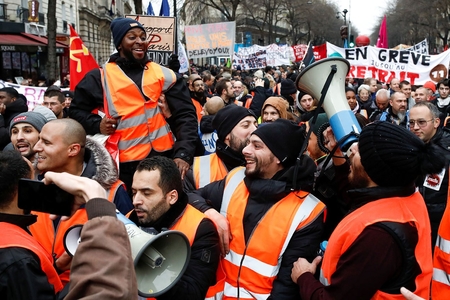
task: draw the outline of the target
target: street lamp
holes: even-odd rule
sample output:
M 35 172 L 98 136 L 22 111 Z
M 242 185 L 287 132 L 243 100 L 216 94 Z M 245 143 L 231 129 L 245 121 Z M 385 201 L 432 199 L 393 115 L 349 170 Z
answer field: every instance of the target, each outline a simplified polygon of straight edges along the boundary
M 349 10 L 345 9 L 341 12 L 336 12 L 336 18 L 339 19 L 341 15 L 342 17 L 343 15 L 344 21 L 344 25 L 346 25 L 346 16 L 348 12 L 348 11 Z

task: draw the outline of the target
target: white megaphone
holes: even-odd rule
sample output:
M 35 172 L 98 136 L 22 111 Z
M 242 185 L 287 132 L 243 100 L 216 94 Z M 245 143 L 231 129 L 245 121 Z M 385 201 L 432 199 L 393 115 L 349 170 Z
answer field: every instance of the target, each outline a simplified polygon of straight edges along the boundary
M 138 294 L 143 297 L 157 297 L 163 294 L 173 287 L 178 281 L 186 270 L 190 257 L 191 251 L 189 241 L 185 235 L 179 231 L 167 230 L 156 235 L 147 233 L 138 227 L 121 213 L 116 211 L 118 219 L 124 223 L 130 240 L 132 255 L 134 261 L 138 290 Z M 80 242 L 80 237 L 82 225 L 75 225 L 66 231 L 64 238 L 64 246 L 68 254 L 73 256 Z
M 305 68 L 299 75 L 296 80 L 296 85 L 298 89 L 309 94 L 319 100 L 324 93 L 325 95 L 323 103 L 323 107 L 328 118 L 332 129 L 342 151 L 346 151 L 352 144 L 358 140 L 357 134 L 361 133 L 361 129 L 355 116 L 348 104 L 345 93 L 345 79 L 350 67 L 350 65 L 347 60 L 337 57 L 329 57 L 314 63 Z M 331 72 L 335 72 L 333 77 L 329 84 L 328 89 L 324 89 Z

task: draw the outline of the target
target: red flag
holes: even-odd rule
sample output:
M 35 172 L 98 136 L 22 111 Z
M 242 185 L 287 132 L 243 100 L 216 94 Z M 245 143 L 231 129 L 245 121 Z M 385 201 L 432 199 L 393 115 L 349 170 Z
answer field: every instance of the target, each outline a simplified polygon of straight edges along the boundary
M 388 38 L 387 31 L 386 16 L 384 16 L 383 20 L 380 27 L 379 34 L 376 47 L 377 46 L 379 48 L 388 48 Z
M 81 80 L 85 75 L 85 74 L 91 70 L 99 67 L 96 61 L 92 55 L 82 41 L 73 27 L 69 23 L 70 31 L 70 90 L 74 90 L 76 86 Z

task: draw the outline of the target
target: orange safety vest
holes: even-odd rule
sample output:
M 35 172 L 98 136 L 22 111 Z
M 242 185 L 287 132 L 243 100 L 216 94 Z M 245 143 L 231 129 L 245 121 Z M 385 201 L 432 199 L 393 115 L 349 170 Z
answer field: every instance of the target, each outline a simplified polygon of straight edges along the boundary
M 39 244 L 39 242 L 24 230 L 18 226 L 8 223 L 4 222 L 0 222 L 0 228 L 2 233 L 0 236 L 0 248 L 8 248 L 17 247 L 27 249 L 31 251 L 38 256 L 42 271 L 46 274 L 48 279 L 49 283 L 53 285 L 55 294 L 59 292 L 63 289 L 63 285 L 53 265 L 53 259 L 51 255 Z M 17 274 L 17 276 L 21 276 L 21 274 Z
M 416 259 L 422 271 L 415 279 L 415 283 L 416 289 L 414 293 L 419 296 L 428 299 L 430 291 L 430 284 L 432 272 L 431 250 L 430 243 L 431 232 L 429 219 L 424 201 L 419 192 L 417 192 L 412 195 L 407 197 L 395 197 L 382 199 L 368 203 L 349 214 L 340 222 L 330 237 L 323 259 L 320 277 L 322 284 L 327 285 L 333 284 L 331 278 L 336 269 L 340 257 L 353 243 L 365 228 L 373 224 L 385 221 L 403 223 L 410 223 L 417 228 L 418 234 L 418 241 L 415 251 Z M 388 294 L 378 290 L 371 299 L 405 299 L 401 294 Z
M 196 99 L 191 98 L 191 100 L 195 108 L 197 116 L 198 121 L 199 123 L 202 117 L 201 113 L 203 109 L 203 108 L 199 101 L 195 100 Z
M 188 204 L 181 218 L 179 218 L 175 224 L 169 230 L 176 230 L 181 232 L 186 235 L 188 239 L 191 247 L 193 244 L 198 227 L 200 223 L 206 216 L 195 208 Z M 216 276 L 216 284 L 208 289 L 206 296 L 206 299 L 217 299 L 213 297 L 216 295 L 220 295 L 223 289 L 225 279 L 226 278 L 220 263 Z M 146 298 L 149 300 L 152 300 L 156 298 Z M 130 213 L 126 215 L 129 217 Z
M 176 81 L 176 75 L 169 69 L 161 66 L 155 63 L 148 62 L 142 76 L 142 92 L 134 82 L 125 74 L 121 68 L 114 63 L 108 63 L 103 67 L 104 77 L 103 85 L 108 105 L 109 115 L 118 120 L 116 131 L 121 137 L 118 144 L 120 162 L 126 162 L 142 160 L 148 156 L 152 149 L 158 152 L 163 152 L 172 149 L 174 144 L 174 138 L 169 126 L 166 121 L 157 104 L 161 94 L 168 90 Z M 149 100 L 145 101 L 143 95 L 147 96 Z
M 312 195 L 303 191 L 292 192 L 272 206 L 254 229 L 252 235 L 246 243 L 242 224 L 249 195 L 248 191 L 243 180 L 245 176 L 243 167 L 239 167 L 232 170 L 226 178 L 226 181 L 221 208 L 221 213 L 227 217 L 233 238 L 230 243 L 230 251 L 223 261 L 226 277 L 224 292 L 224 299 L 245 299 L 267 299 L 271 293 L 273 282 L 277 276 L 283 254 L 295 232 L 311 224 L 325 209 L 325 205 Z M 267 241 L 270 241 L 270 247 L 267 247 Z
M 195 184 L 196 189 L 199 189 L 212 182 L 223 179 L 227 175 L 228 171 L 225 165 L 215 152 L 211 154 L 207 155 L 194 157 L 192 168 L 193 168 L 193 176 Z
M 444 300 L 450 299 L 450 206 L 448 203 L 440 224 L 436 244 L 434 250 L 434 255 L 432 283 L 432 299 L 435 300 Z M 449 186 L 449 194 L 450 192 L 450 184 Z
M 60 220 L 57 228 L 54 227 L 54 223 L 49 217 L 49 213 L 38 212 L 32 211 L 33 214 L 37 215 L 37 222 L 28 227 L 33 236 L 43 247 L 48 253 L 54 255 L 58 258 L 65 252 L 64 243 L 64 236 L 67 230 L 76 225 L 84 225 L 88 220 L 85 208 L 79 208 L 70 219 L 64 221 Z M 118 180 L 111 188 L 108 195 L 108 200 L 113 202 L 115 193 L 122 182 Z M 58 275 L 65 286 L 70 280 L 70 270 L 67 270 Z

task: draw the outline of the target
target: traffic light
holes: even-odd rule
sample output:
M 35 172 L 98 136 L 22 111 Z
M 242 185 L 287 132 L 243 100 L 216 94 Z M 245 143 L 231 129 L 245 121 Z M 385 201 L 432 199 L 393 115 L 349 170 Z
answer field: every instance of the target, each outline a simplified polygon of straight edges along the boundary
M 340 34 L 342 39 L 344 40 L 348 38 L 348 27 L 345 25 L 344 25 L 340 27 Z
M 355 35 L 350 35 L 349 46 L 349 48 L 353 48 L 355 47 L 354 36 Z

